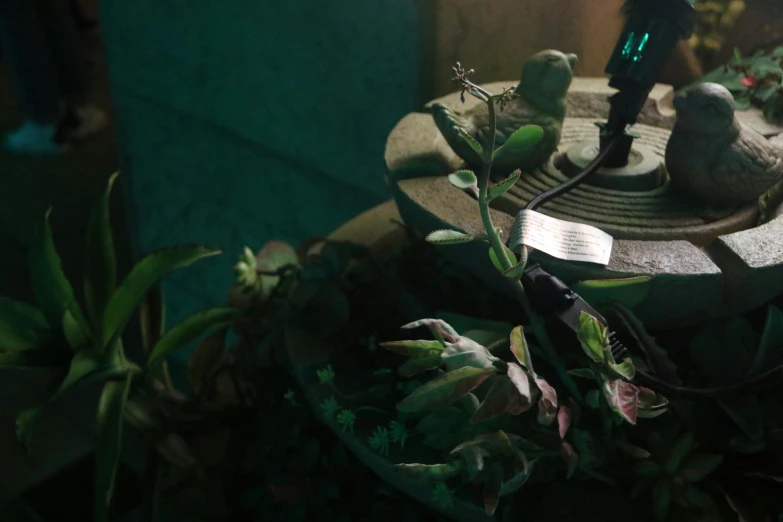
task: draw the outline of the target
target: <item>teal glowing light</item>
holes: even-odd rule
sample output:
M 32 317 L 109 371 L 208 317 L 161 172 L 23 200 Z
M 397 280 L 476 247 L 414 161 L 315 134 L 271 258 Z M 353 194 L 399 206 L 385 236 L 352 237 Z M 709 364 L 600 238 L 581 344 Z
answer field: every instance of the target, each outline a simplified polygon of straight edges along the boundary
M 649 33 L 645 33 L 639 40 L 638 46 L 636 42 L 636 35 L 634 32 L 630 32 L 627 38 L 621 53 L 623 58 L 632 60 L 637 63 L 642 56 L 642 52 L 646 46 L 650 37 Z
M 635 32 L 630 32 L 624 45 L 622 52 L 622 57 L 626 58 L 630 57 L 634 44 L 635 36 Z

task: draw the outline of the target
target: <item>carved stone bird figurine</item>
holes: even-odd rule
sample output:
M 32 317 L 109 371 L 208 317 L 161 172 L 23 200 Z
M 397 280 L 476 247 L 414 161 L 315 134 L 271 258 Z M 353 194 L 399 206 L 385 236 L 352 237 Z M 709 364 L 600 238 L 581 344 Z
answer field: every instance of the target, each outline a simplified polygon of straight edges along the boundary
M 665 161 L 672 185 L 715 205 L 727 206 L 754 202 L 783 177 L 782 151 L 757 132 L 741 124 L 734 115 L 734 100 L 730 92 L 722 85 L 711 83 L 702 83 L 685 89 L 676 94 L 673 101 L 676 112 L 676 123 L 666 148 Z
M 562 126 L 566 113 L 566 95 L 571 83 L 577 56 L 554 50 L 546 50 L 533 55 L 524 65 L 520 82 L 514 91 L 520 96 L 511 100 L 502 112 L 497 111 L 495 148 L 501 146 L 515 130 L 526 125 L 538 125 L 544 130 L 543 139 L 534 147 L 518 155 L 496 160 L 493 164 L 493 173 L 509 173 L 518 167 L 526 173 L 545 163 L 556 150 L 560 139 Z M 439 103 L 434 103 L 431 108 L 435 123 L 453 150 L 470 165 L 476 166 L 482 164 L 479 155 L 461 138 L 458 128 L 462 128 L 486 148 L 489 138 L 488 108 L 482 103 L 460 114 Z

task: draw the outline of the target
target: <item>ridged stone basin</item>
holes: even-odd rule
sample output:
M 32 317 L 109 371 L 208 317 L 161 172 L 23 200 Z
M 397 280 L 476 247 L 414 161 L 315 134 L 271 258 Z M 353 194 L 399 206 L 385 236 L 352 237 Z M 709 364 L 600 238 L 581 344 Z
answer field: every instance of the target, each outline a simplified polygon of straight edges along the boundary
M 653 277 L 652 292 L 635 310 L 648 327 L 657 328 L 680 326 L 749 310 L 783 292 L 783 217 L 776 217 L 757 228 L 758 211 L 756 205 L 720 210 L 705 208 L 683 197 L 667 185 L 641 190 L 620 190 L 584 184 L 538 209 L 551 217 L 594 225 L 616 238 L 609 266 L 562 261 L 540 252 L 531 252 L 531 259 L 568 283 L 586 279 L 608 279 L 643 275 Z M 483 230 L 474 198 L 450 184 L 445 175 L 466 166 L 444 140 L 428 113 L 412 113 L 403 118 L 390 134 L 385 152 L 389 179 L 403 221 L 422 234 L 441 228 L 451 228 L 474 234 Z M 524 174 L 515 187 L 493 203 L 493 220 L 508 234 L 516 212 L 536 195 L 568 178 L 560 169 L 564 152 L 573 144 L 598 137 L 594 122 L 606 119 L 609 107 L 606 97 L 612 93 L 605 79 L 576 78 L 569 92 L 568 111 L 558 152 L 541 169 Z M 665 85 L 655 86 L 634 130 L 641 135 L 637 142 L 662 158 L 675 115 L 671 103 L 673 89 Z M 481 276 L 498 290 L 507 288 L 488 260 L 486 244 L 473 243 L 443 247 L 443 252 Z M 433 100 L 462 111 L 477 103 L 473 98 L 462 104 L 457 93 Z M 516 82 L 500 82 L 483 86 L 492 93 L 513 86 Z M 743 119 L 761 133 L 771 134 L 769 129 L 753 125 L 753 119 Z

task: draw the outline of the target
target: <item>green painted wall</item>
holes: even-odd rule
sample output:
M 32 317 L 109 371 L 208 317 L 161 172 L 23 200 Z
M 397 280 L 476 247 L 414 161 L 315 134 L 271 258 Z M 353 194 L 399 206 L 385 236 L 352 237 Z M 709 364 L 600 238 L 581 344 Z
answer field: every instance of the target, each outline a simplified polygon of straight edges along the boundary
M 310 236 L 327 234 L 346 220 L 388 198 L 384 180 L 383 150 L 387 133 L 400 118 L 421 105 L 420 17 L 417 0 L 287 0 L 279 3 L 260 0 L 101 0 L 101 14 L 121 156 L 122 178 L 130 212 L 135 256 L 178 243 L 206 243 L 225 249 L 225 254 L 174 274 L 164 281 L 170 324 L 201 308 L 223 304 L 233 277 L 231 269 L 244 244 L 258 249 L 266 240 L 279 239 L 296 242 Z

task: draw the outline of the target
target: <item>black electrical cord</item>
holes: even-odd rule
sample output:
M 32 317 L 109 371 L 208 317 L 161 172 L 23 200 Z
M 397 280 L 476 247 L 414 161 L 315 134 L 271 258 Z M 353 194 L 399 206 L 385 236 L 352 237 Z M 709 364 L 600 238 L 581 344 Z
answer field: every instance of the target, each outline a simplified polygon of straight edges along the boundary
M 622 135 L 618 135 L 611 139 L 605 148 L 578 174 L 560 185 L 546 191 L 536 197 L 525 206 L 525 210 L 534 210 L 545 203 L 556 197 L 568 192 L 584 181 L 588 177 L 598 170 L 617 147 L 622 139 Z

